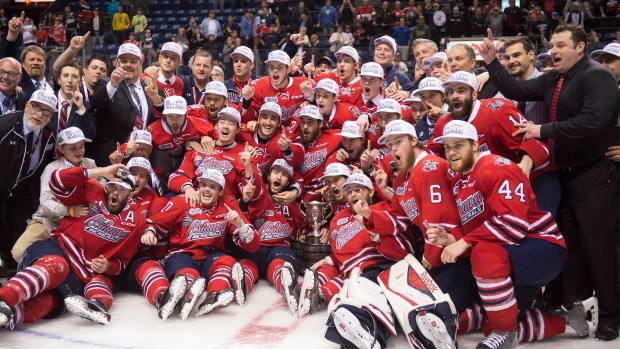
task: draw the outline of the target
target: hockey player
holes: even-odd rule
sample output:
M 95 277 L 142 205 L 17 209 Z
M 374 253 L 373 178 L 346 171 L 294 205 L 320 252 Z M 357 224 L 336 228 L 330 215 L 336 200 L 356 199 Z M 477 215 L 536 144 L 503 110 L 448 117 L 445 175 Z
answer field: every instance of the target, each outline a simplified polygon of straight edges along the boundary
M 442 85 L 442 81 L 437 78 L 429 77 L 421 80 L 419 84 L 419 89 L 414 92 L 413 96 L 419 98 L 425 107 L 425 112 L 415 126 L 418 139 L 423 141 L 425 146 L 433 133 L 434 128 L 437 121 L 440 117 L 446 114 L 449 107 L 446 103 L 445 89 Z
M 409 106 L 411 110 L 412 116 L 413 124 L 417 124 L 422 116 L 426 110 L 426 108 L 422 102 L 418 94 L 416 92 L 419 90 L 415 90 L 411 92 L 411 93 L 409 98 L 403 100 L 401 103 Z
M 123 165 L 112 165 L 104 168 L 86 169 L 82 167 L 59 169 L 53 172 L 50 181 L 50 188 L 59 201 L 66 206 L 83 205 L 88 206 L 89 214 L 80 217 L 63 219 L 59 227 L 52 231 L 50 239 L 34 242 L 24 253 L 16 275 L 0 290 L 0 326 L 7 324 L 12 328 L 23 322 L 33 322 L 45 316 L 56 317 L 64 311 L 63 303 L 70 312 L 101 324 L 109 324 L 110 318 L 108 311 L 112 303 L 112 294 L 110 277 L 121 273 L 139 246 L 141 233 L 145 227 L 145 217 L 139 212 L 127 207 L 127 201 L 135 186 L 134 180 Z M 104 187 L 92 178 L 103 177 L 109 180 Z
M 270 51 L 268 58 L 265 62 L 268 68 L 268 75 L 257 80 L 253 80 L 249 88 L 252 100 L 251 105 L 248 110 L 242 109 L 242 121 L 245 123 L 257 119 L 260 108 L 265 102 L 274 102 L 279 104 L 282 110 L 282 116 L 281 121 L 283 125 L 294 127 L 291 124 L 291 117 L 304 101 L 313 99 L 311 75 L 307 79 L 299 77 L 289 77 L 290 67 L 290 58 L 285 52 L 278 50 Z
M 117 143 L 117 150 L 109 155 L 110 162 L 113 164 L 127 163 L 131 157 L 135 156 L 138 157 L 149 158 L 152 152 L 152 136 L 150 132 L 145 130 L 137 130 L 132 132 L 128 142 L 124 144 Z
M 218 121 L 216 126 L 218 137 L 215 148 L 216 152 L 212 154 L 193 150 L 186 152 L 183 162 L 178 170 L 172 173 L 169 178 L 168 186 L 171 191 L 185 194 L 185 200 L 190 201 L 193 207 L 199 202 L 199 196 L 194 186 L 198 187 L 197 177 L 207 169 L 215 169 L 221 172 L 227 180 L 227 184 L 224 188 L 224 194 L 239 198 L 245 184 L 244 180 L 250 180 L 254 174 L 253 165 L 248 161 L 244 163 L 239 158 L 245 156 L 249 157 L 247 143 L 245 147 L 235 142 L 235 138 L 239 130 L 241 119 L 238 111 L 229 107 L 225 107 L 218 114 Z
M 324 118 L 324 129 L 342 129 L 343 125 L 346 121 L 355 121 L 360 114 L 359 110 L 354 106 L 348 103 L 338 102 L 338 96 L 339 86 L 333 79 L 326 78 L 319 81 L 314 89 L 315 95 L 315 102 Z
M 224 83 L 226 87 L 228 102 L 232 105 L 238 105 L 243 104 L 243 109 L 245 110 L 249 109 L 252 101 L 251 96 L 246 99 L 243 94 L 243 90 L 250 91 L 244 88 L 252 81 L 252 72 L 254 68 L 254 55 L 251 49 L 245 46 L 239 46 L 229 55 L 232 60 L 234 74 L 231 79 L 225 81 Z
M 165 99 L 164 106 L 163 117 L 147 127 L 147 131 L 151 133 L 153 142 L 152 146 L 156 149 L 166 151 L 170 156 L 179 157 L 183 155 L 185 143 L 190 141 L 199 139 L 204 136 L 214 137 L 215 131 L 212 125 L 203 120 L 187 115 L 187 102 L 182 96 L 170 96 Z
M 157 86 L 163 90 L 164 94 L 164 98 L 172 96 L 183 96 L 184 84 L 182 79 L 175 74 L 176 69 L 182 64 L 182 57 L 183 49 L 179 44 L 172 42 L 163 43 L 159 56 L 160 67 L 157 79 L 155 79 Z M 140 77 L 149 77 L 148 73 L 142 73 Z M 159 112 L 153 109 L 157 116 L 162 116 Z
M 301 172 L 305 185 L 305 191 L 301 197 L 301 201 L 312 201 L 320 198 L 320 194 L 316 191 L 324 186 L 320 176 L 324 171 L 327 158 L 336 151 L 341 140 L 341 137 L 336 135 L 336 131 L 332 130 L 322 131 L 323 123 L 323 118 L 318 108 L 313 105 L 307 105 L 301 109 L 299 114 L 300 124 L 300 136 L 294 141 L 303 146 L 305 150 L 304 160 L 301 166 Z
M 341 142 L 342 146 L 337 152 L 331 154 L 328 158 L 326 162 L 328 165 L 335 162 L 339 162 L 349 166 L 353 166 L 359 168 L 363 167 L 361 160 L 363 154 L 366 149 L 364 135 L 359 126 L 353 121 L 345 121 L 341 131 L 335 135 L 343 137 Z M 372 158 L 368 157 L 363 165 L 372 166 Z
M 192 108 L 190 115 L 207 121 L 214 126 L 217 124 L 218 114 L 222 109 L 228 105 L 228 93 L 224 84 L 218 81 L 211 81 L 206 85 L 204 93 L 204 108 L 196 109 L 198 108 Z
M 348 204 L 346 192 L 342 188 L 348 178 L 351 174 L 350 167 L 339 162 L 335 162 L 327 165 L 321 180 L 325 182 L 324 197 L 328 200 L 323 200 L 324 202 L 329 200 L 331 204 L 334 216 L 342 210 L 348 207 Z M 321 243 L 326 243 L 328 240 L 328 234 L 329 230 L 326 228 L 322 228 L 320 232 L 321 234 Z
M 464 234 L 462 238 L 447 233 L 445 227 L 439 226 L 427 231 L 429 241 L 444 246 L 440 261 L 453 264 L 465 251 L 472 247 L 471 258 L 472 269 L 492 333 L 476 347 L 482 349 L 516 348 L 519 340 L 531 340 L 547 338 L 564 332 L 567 324 L 573 327 L 580 338 L 589 336 L 589 328 L 586 318 L 586 310 L 597 314 L 597 305 L 577 300 L 569 301 L 557 311 L 559 316 L 550 317 L 540 309 L 529 310 L 536 292 L 550 282 L 562 269 L 566 256 L 565 242 L 550 213 L 538 210 L 533 192 L 527 178 L 515 163 L 503 157 L 480 152 L 478 132 L 472 124 L 459 120 L 454 120 L 445 125 L 442 136 L 435 139 L 439 144 L 443 144 L 450 169 L 457 174 L 454 192 Z M 519 324 L 520 319 L 527 322 Z
M 361 97 L 360 78 L 357 74 L 359 69 L 360 58 L 356 49 L 350 46 L 342 46 L 334 55 L 337 59 L 335 72 L 330 72 L 318 75 L 315 79 L 317 83 L 324 79 L 330 79 L 336 82 L 339 86 L 338 100 L 344 103 L 348 103 L 356 106 Z
M 232 241 L 238 246 L 249 252 L 256 252 L 260 246 L 260 237 L 238 207 L 237 200 L 224 194 L 225 178 L 217 169 L 206 169 L 197 179 L 200 184 L 198 207 L 192 207 L 183 196 L 174 197 L 161 212 L 148 218 L 148 227 L 142 240 L 153 246 L 159 238 L 171 230 L 169 251 L 163 267 L 169 280 L 181 275 L 186 278 L 187 290 L 179 304 L 180 316 L 184 322 L 203 293 L 206 285 L 207 296 L 199 306 L 197 317 L 227 305 L 232 301 L 237 290 L 232 287 L 241 287 L 241 283 L 232 281 L 231 272 L 238 269 L 235 265 L 236 261 L 224 252 L 226 239 L 232 237 Z M 173 294 L 172 288 L 168 293 Z

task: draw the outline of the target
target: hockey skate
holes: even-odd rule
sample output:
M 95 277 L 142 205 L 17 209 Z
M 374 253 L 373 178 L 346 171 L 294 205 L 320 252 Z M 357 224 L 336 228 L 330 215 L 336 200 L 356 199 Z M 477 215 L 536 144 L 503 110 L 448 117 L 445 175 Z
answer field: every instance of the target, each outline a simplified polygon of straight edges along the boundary
M 380 343 L 376 340 L 376 336 L 372 333 L 372 329 L 368 328 L 365 324 L 360 322 L 358 318 L 346 308 L 342 307 L 334 311 L 333 318 L 334 324 L 336 329 L 342 338 L 349 342 L 354 344 L 356 348 L 367 349 L 380 349 L 381 347 Z
M 230 304 L 235 297 L 235 291 L 232 289 L 225 289 L 227 290 L 209 292 L 206 297 L 204 301 L 200 304 L 196 317 L 209 313 L 217 309 L 222 308 Z
M 298 301 L 300 293 L 300 288 L 297 282 L 297 275 L 294 268 L 292 264 L 288 262 L 284 262 L 281 269 L 280 281 L 280 285 L 292 315 L 295 316 L 298 308 Z
M 516 329 L 508 332 L 500 332 L 494 331 L 485 339 L 477 345 L 476 349 L 512 349 L 518 347 L 518 338 Z
M 156 301 L 155 307 L 159 310 L 158 315 L 162 322 L 165 322 L 172 313 L 179 302 L 184 296 L 187 285 L 187 281 L 185 275 L 180 274 L 175 277 L 171 282 L 167 290 L 159 294 Z
M 191 284 L 185 293 L 184 298 L 179 304 L 180 310 L 179 316 L 180 316 L 183 322 L 185 322 L 194 307 L 205 290 L 206 280 L 202 277 L 197 277 Z
M 100 324 L 109 325 L 111 317 L 108 311 L 108 306 L 99 300 L 93 300 L 87 299 L 81 296 L 71 295 L 66 297 L 64 301 L 67 310 L 73 314 L 82 318 L 87 319 Z
M 592 297 L 582 302 L 579 300 L 573 300 L 565 302 L 557 311 L 556 313 L 564 319 L 567 325 L 575 330 L 579 338 L 585 338 L 589 337 L 590 327 L 596 328 L 598 320 L 598 303 L 596 297 Z
M 8 325 L 13 330 L 13 326 L 14 314 L 11 308 L 7 306 L 7 304 L 2 300 L 4 299 L 0 298 L 0 326 L 3 326 Z
M 231 270 L 231 281 L 233 288 L 236 302 L 241 306 L 244 305 L 247 294 L 247 286 L 245 280 L 245 275 L 243 267 L 240 263 L 235 263 Z
M 306 269 L 306 270 L 300 292 L 297 314 L 301 317 L 307 314 L 310 314 L 323 308 L 325 303 L 325 299 L 323 295 L 320 294 L 318 286 L 318 274 L 316 270 Z

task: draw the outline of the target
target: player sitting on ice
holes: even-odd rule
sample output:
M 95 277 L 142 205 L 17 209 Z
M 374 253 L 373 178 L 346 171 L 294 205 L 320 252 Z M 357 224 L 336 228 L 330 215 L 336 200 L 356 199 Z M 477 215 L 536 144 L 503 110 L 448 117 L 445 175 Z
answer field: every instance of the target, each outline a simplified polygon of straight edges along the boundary
M 476 128 L 470 123 L 455 119 L 444 126 L 442 137 L 435 138 L 435 142 L 443 145 L 450 169 L 457 174 L 454 192 L 464 233 L 464 237 L 457 239 L 440 226 L 427 230 L 428 241 L 444 247 L 440 259 L 445 263 L 453 263 L 472 246 L 471 265 L 490 328 L 482 328 L 488 337 L 477 345 L 477 349 L 494 349 L 517 348 L 519 340 L 527 341 L 546 338 L 565 332 L 566 325 L 570 325 L 581 339 L 589 336 L 589 325 L 585 318 L 589 313 L 593 322 L 597 320 L 598 307 L 594 298 L 584 301 L 574 300 L 566 302 L 557 312 L 558 316 L 551 317 L 541 309 L 530 309 L 535 294 L 560 273 L 566 258 L 565 242 L 550 213 L 539 210 L 528 179 L 517 165 L 504 157 L 480 152 Z
M 198 207 L 192 207 L 182 195 L 173 198 L 161 212 L 148 218 L 148 226 L 141 241 L 148 245 L 153 245 L 169 231 L 172 231 L 169 242 L 169 251 L 164 264 L 166 275 L 171 282 L 171 286 L 177 284 L 176 278 L 185 279 L 188 286 L 184 296 L 178 305 L 181 319 L 185 321 L 207 287 L 207 296 L 199 306 L 196 317 L 228 305 L 236 296 L 233 287 L 238 285 L 230 280 L 236 260 L 225 253 L 225 242 L 230 237 L 236 245 L 249 252 L 257 252 L 260 246 L 260 237 L 238 207 L 237 200 L 223 194 L 226 183 L 223 175 L 218 170 L 208 169 L 197 177 L 200 187 L 198 194 Z M 175 290 L 169 288 L 169 293 L 173 294 Z
M 101 324 L 109 324 L 110 318 L 108 311 L 112 304 L 111 277 L 121 273 L 138 248 L 141 234 L 145 227 L 145 218 L 141 213 L 126 206 L 129 195 L 135 188 L 135 181 L 124 166 L 119 164 L 101 168 L 86 169 L 82 166 L 56 170 L 51 175 L 50 188 L 59 201 L 66 206 L 83 205 L 88 207 L 89 214 L 79 217 L 65 217 L 58 228 L 52 231 L 50 239 L 35 242 L 25 250 L 17 273 L 0 291 L 0 326 L 7 325 L 12 329 L 15 325 L 25 322 L 30 323 L 45 317 L 57 317 L 64 311 L 63 302 L 67 309 L 74 314 Z M 109 180 L 105 187 L 92 178 L 104 177 Z
M 287 205 L 276 205 L 270 197 L 288 189 L 294 169 L 283 159 L 276 159 L 267 175 L 267 183 L 263 184 L 263 194 L 256 201 L 251 201 L 256 187 L 249 182 L 244 189 L 240 207 L 243 212 L 248 212 L 248 219 L 254 226 L 260 236 L 261 242 L 260 248 L 257 252 L 253 253 L 237 248 L 233 254 L 238 258 L 243 258 L 233 268 L 233 281 L 241 284 L 236 295 L 237 302 L 242 305 L 246 296 L 251 291 L 252 285 L 259 277 L 267 280 L 276 287 L 277 291 L 284 295 L 288 302 L 295 302 L 291 309 L 297 309 L 297 298 L 291 295 L 297 283 L 297 273 L 299 269 L 295 255 L 289 246 L 289 238 L 296 229 L 303 229 L 305 225 L 299 205 L 294 202 Z

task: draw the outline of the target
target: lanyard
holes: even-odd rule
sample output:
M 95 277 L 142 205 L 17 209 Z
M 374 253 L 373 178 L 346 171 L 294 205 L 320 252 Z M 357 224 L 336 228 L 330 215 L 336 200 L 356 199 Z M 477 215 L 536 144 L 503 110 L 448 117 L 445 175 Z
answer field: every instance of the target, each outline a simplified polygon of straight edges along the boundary
M 194 104 L 196 104 L 200 105 L 202 102 L 204 98 L 205 94 L 204 93 L 200 93 L 203 95 L 199 98 L 201 99 L 196 103 L 196 89 L 193 85 L 192 88 Z

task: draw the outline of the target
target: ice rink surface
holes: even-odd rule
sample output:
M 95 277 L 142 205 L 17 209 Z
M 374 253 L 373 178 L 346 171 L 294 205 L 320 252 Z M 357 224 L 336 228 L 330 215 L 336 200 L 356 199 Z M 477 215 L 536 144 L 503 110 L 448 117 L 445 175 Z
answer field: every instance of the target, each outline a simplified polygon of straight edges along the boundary
M 306 349 L 339 348 L 323 338 L 323 330 L 327 315 L 326 310 L 299 319 L 292 317 L 283 297 L 266 281 L 262 280 L 254 287 L 243 308 L 233 302 L 224 308 L 198 318 L 192 316 L 183 324 L 176 311 L 164 324 L 158 317 L 156 309 L 148 303 L 142 294 L 127 292 L 116 293 L 111 312 L 111 324 L 106 327 L 66 313 L 56 320 L 41 320 L 36 323 L 17 326 L 14 331 L 0 330 L 0 348 L 31 349 L 92 349 L 100 348 L 123 349 L 222 349 L 226 348 L 239 349 L 269 348 L 280 349 Z M 598 342 L 591 338 L 579 340 L 572 329 L 568 328 L 566 334 L 540 342 L 522 343 L 523 348 L 563 349 L 620 348 L 620 339 L 612 342 Z M 474 348 L 484 336 L 479 332 L 458 337 L 459 348 Z M 397 337 L 388 339 L 388 348 L 409 349 L 409 344 L 400 332 Z

